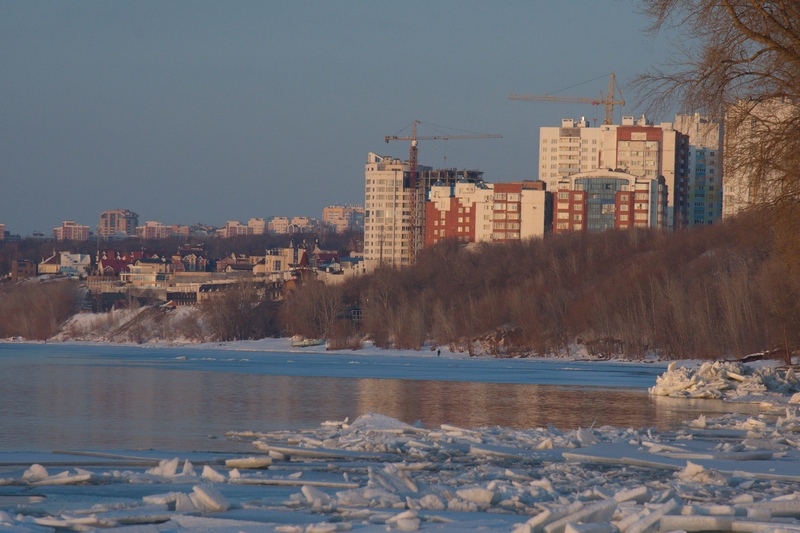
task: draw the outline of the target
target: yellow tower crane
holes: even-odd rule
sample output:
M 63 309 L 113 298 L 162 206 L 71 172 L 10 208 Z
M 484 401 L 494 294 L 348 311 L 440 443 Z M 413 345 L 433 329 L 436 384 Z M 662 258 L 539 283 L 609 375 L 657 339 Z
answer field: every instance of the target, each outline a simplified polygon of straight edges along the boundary
M 385 136 L 385 142 L 396 141 L 411 141 L 409 157 L 409 187 L 411 196 L 410 203 L 410 210 L 411 228 L 409 240 L 409 264 L 413 264 L 416 257 L 418 244 L 424 241 L 424 218 L 418 206 L 424 201 L 420 196 L 424 192 L 420 186 L 418 175 L 418 140 L 449 140 L 472 139 L 502 138 L 502 135 L 488 134 L 447 135 L 417 136 L 417 127 L 420 121 L 414 119 L 411 136 Z
M 541 101 L 549 102 L 564 103 L 579 103 L 605 106 L 605 119 L 604 124 L 609 125 L 613 123 L 613 112 L 615 104 L 624 106 L 625 102 L 620 91 L 616 86 L 615 77 L 613 71 L 610 75 L 610 79 L 607 91 L 604 98 L 601 94 L 601 99 L 550 95 L 515 94 L 508 97 L 509 100 Z M 615 100 L 617 94 L 619 95 L 619 99 Z

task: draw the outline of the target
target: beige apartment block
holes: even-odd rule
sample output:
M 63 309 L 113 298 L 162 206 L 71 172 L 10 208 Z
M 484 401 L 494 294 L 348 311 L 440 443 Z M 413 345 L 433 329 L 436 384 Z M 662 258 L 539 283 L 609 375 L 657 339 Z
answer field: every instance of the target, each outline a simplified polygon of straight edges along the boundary
M 409 186 L 410 163 L 388 156 L 383 156 L 370 152 L 365 167 L 365 222 L 364 253 L 365 267 L 368 273 L 380 267 L 388 267 L 392 268 L 409 266 L 412 262 L 411 237 L 412 226 L 411 207 L 411 190 Z M 423 202 L 417 202 L 420 209 L 424 209 Z
M 267 231 L 267 221 L 263 218 L 251 218 L 248 222 L 247 226 L 251 229 L 251 235 L 264 235 Z
M 323 208 L 323 223 L 333 228 L 336 233 L 345 233 L 343 232 L 363 229 L 365 211 L 363 207 L 359 206 L 347 206 L 335 205 Z
M 272 216 L 268 221 L 268 231 L 273 234 L 287 234 L 289 231 L 290 220 L 288 217 L 280 216 Z
M 119 235 L 124 235 L 130 237 L 135 237 L 138 224 L 138 214 L 126 209 L 116 209 L 114 210 L 105 211 L 100 214 L 98 226 L 98 235 L 103 238 Z

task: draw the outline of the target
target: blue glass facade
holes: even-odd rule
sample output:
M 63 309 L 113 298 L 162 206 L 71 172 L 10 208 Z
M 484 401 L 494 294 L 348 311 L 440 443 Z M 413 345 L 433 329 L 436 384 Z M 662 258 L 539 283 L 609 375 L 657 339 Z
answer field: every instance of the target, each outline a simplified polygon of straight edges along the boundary
M 586 226 L 589 231 L 599 231 L 615 228 L 616 196 L 618 192 L 630 190 L 630 181 L 626 179 L 609 177 L 593 177 L 591 178 L 579 178 L 575 180 L 575 189 L 585 191 L 587 196 L 587 215 Z

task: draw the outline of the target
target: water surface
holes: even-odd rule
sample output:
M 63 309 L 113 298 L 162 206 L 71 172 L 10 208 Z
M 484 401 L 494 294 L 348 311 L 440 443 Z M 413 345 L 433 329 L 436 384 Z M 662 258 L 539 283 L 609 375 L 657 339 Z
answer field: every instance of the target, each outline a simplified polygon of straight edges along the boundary
M 57 344 L 0 344 L 0 451 L 47 451 L 55 449 L 95 449 L 224 450 L 236 445 L 225 438 L 225 431 L 315 428 L 324 420 L 354 419 L 363 413 L 374 412 L 430 427 L 445 423 L 464 427 L 499 426 L 518 428 L 545 427 L 550 423 L 563 430 L 594 425 L 671 428 L 703 412 L 724 411 L 730 407 L 714 401 L 691 402 L 649 397 L 646 392 L 663 368 L 647 365 L 550 361 L 359 355 L 223 351 L 170 348 L 152 349 L 123 346 L 85 346 Z

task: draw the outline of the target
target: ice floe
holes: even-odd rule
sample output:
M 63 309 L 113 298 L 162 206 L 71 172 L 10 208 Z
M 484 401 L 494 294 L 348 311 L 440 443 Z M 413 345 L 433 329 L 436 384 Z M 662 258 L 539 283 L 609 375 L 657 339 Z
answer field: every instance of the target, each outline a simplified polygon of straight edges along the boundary
M 90 452 L 35 454 L 36 462 L 20 465 L 18 457 L 0 453 L 0 531 L 76 531 L 122 528 L 128 533 L 171 531 L 281 531 L 285 532 L 384 531 L 513 531 L 517 533 L 696 531 L 800 531 L 800 420 L 794 372 L 730 363 L 708 363 L 693 369 L 671 365 L 650 393 L 759 402 L 764 408 L 760 415 L 730 413 L 716 417 L 701 415 L 676 430 L 659 432 L 651 428 L 590 427 L 561 432 L 557 427 L 521 429 L 499 427 L 463 428 L 449 425 L 427 428 L 371 413 L 353 420 L 329 421 L 308 430 L 263 432 L 253 430 L 229 433 L 229 437 L 251 447 L 247 453 L 140 452 L 135 455 Z

